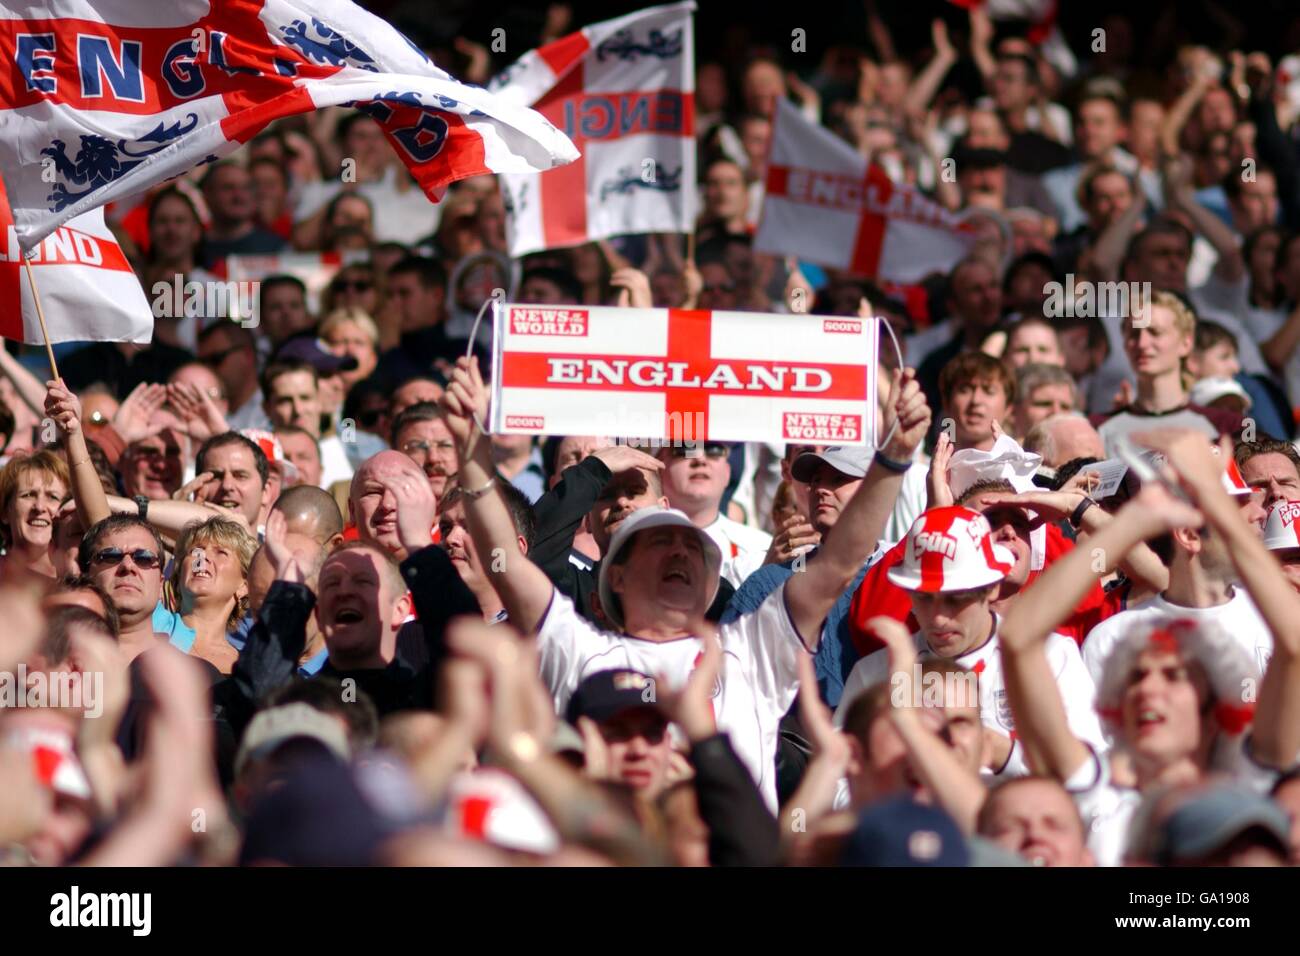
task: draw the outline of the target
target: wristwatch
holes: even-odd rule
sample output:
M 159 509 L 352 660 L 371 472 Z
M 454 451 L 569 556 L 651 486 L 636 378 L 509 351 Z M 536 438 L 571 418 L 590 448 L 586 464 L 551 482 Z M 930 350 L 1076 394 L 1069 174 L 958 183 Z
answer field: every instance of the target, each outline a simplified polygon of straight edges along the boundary
M 133 499 L 137 507 L 139 518 L 147 520 L 147 515 L 149 503 L 149 499 L 145 496 L 141 495 L 136 495 Z

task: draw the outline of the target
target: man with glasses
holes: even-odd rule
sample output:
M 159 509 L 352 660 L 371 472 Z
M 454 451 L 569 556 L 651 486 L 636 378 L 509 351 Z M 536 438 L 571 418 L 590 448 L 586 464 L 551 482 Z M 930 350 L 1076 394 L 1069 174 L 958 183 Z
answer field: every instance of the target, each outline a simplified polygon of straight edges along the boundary
M 440 500 L 450 479 L 455 477 L 457 466 L 455 447 L 440 408 L 429 402 L 421 402 L 407 408 L 397 416 L 390 434 L 391 447 L 404 454 L 422 470 L 436 499 Z
M 118 645 L 127 663 L 159 643 L 161 638 L 155 632 L 153 617 L 162 593 L 162 567 L 165 557 L 161 539 L 147 521 L 135 515 L 124 514 L 111 516 L 95 524 L 82 539 L 78 561 L 89 577 L 105 591 L 116 612 L 119 624 Z
M 685 513 L 696 527 L 707 532 L 722 553 L 722 576 L 735 588 L 763 564 L 772 542 L 771 535 L 733 520 L 722 513 L 721 503 L 731 476 L 730 445 L 709 441 L 701 447 L 668 447 L 660 450 L 659 459 L 664 462 L 663 487 L 670 506 Z
M 220 321 L 203 330 L 198 337 L 198 358 L 210 368 L 220 381 L 226 395 L 230 411 L 226 417 L 231 430 L 250 428 L 269 430 L 271 426 L 263 409 L 263 396 L 259 386 L 258 361 L 253 335 L 248 329 L 234 322 Z

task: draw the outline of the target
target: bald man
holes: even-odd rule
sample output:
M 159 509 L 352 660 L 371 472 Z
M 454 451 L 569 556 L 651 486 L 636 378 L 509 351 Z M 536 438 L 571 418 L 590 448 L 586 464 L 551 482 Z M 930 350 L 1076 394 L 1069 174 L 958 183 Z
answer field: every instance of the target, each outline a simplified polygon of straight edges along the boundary
M 409 551 L 400 541 L 398 531 L 397 501 L 388 484 L 393 479 L 408 475 L 427 483 L 424 472 L 406 455 L 398 451 L 385 450 L 366 460 L 354 475 L 350 487 L 348 506 L 350 521 L 357 529 L 360 540 L 383 550 L 399 563 L 409 557 Z M 430 528 L 430 543 L 434 539 Z
M 308 536 L 328 552 L 333 550 L 343 539 L 344 524 L 342 514 L 334 498 L 327 492 L 315 486 L 300 485 L 287 488 L 281 493 L 272 510 L 279 511 L 285 515 L 289 532 Z
M 1095 428 L 1082 415 L 1070 413 L 1054 415 L 1040 422 L 1031 429 L 1024 442 L 1024 450 L 1043 455 L 1043 465 L 1052 468 L 1057 468 L 1074 459 L 1083 457 L 1106 459 L 1101 438 Z

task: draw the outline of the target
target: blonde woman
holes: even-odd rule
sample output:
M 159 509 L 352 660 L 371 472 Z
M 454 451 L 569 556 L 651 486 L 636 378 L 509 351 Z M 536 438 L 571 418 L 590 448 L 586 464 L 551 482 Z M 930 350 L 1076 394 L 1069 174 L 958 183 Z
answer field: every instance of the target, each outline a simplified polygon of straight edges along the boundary
M 69 497 L 69 473 L 65 462 L 54 452 L 43 450 L 29 456 L 11 460 L 0 472 L 0 532 L 3 536 L 4 555 L 0 559 L 0 579 L 9 579 L 30 574 L 53 578 L 57 576 L 52 545 L 56 520 L 64 501 Z
M 223 674 L 230 673 L 239 653 L 227 637 L 238 627 L 248 608 L 248 571 L 258 544 L 239 523 L 219 515 L 185 528 L 178 540 L 168 584 L 173 628 L 191 632 L 194 636 L 187 653 L 208 661 Z M 160 623 L 155 615 L 155 628 Z
M 358 382 L 368 377 L 374 370 L 378 363 L 379 330 L 373 318 L 364 311 L 356 308 L 336 309 L 322 321 L 319 330 L 319 336 L 334 355 L 354 357 L 358 363 L 356 370 L 339 372 L 346 393 Z

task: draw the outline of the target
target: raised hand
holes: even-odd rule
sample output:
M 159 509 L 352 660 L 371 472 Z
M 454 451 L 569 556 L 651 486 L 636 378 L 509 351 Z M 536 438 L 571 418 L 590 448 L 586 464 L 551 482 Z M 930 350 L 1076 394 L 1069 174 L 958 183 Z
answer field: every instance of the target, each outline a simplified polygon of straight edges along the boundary
M 413 553 L 431 544 L 431 531 L 437 516 L 437 500 L 423 475 L 411 473 L 400 473 L 382 479 L 383 486 L 392 492 L 396 500 L 396 507 L 399 541 L 407 551 Z
M 641 469 L 652 472 L 663 471 L 664 465 L 662 461 L 631 446 L 618 444 L 595 450 L 591 455 L 605 463 L 612 473 L 616 474 L 633 469 Z
M 927 475 L 927 508 L 944 507 L 953 505 L 955 500 L 949 483 L 950 473 L 950 461 L 955 448 L 946 431 L 940 433 Z
M 141 382 L 120 405 L 112 420 L 112 426 L 123 439 L 128 444 L 156 435 L 164 429 L 164 424 L 151 424 L 154 413 L 160 409 L 167 399 L 167 386 L 160 384 L 149 384 Z
M 59 428 L 69 435 L 79 432 L 81 428 L 82 409 L 79 399 L 61 380 L 48 381 L 44 408 L 46 415 L 55 421 Z
M 445 414 L 445 421 L 455 440 L 463 463 L 468 455 L 476 427 L 476 416 L 481 422 L 487 414 L 488 392 L 479 371 L 476 359 L 462 357 L 457 359 L 456 364 L 440 402 Z
M 702 657 L 681 689 L 673 690 L 662 676 L 655 678 L 656 702 L 672 721 L 678 724 L 692 742 L 698 742 L 717 734 L 716 718 L 713 710 L 712 697 L 717 686 L 723 663 L 721 643 L 714 634 L 701 638 L 703 649 Z
M 617 302 L 618 307 L 650 308 L 654 305 L 649 280 L 643 271 L 629 267 L 616 269 L 610 277 L 610 285 L 620 290 Z
M 843 776 L 851 756 L 851 750 L 847 738 L 834 727 L 830 711 L 821 700 L 811 655 L 800 653 L 797 659 L 800 688 L 798 700 L 801 721 L 813 746 L 815 759 L 829 766 L 835 777 Z
M 931 412 L 924 393 L 921 389 L 914 369 L 906 368 L 892 372 L 893 383 L 890 394 L 891 398 L 881 422 L 882 429 L 887 433 L 893 421 L 897 420 L 898 426 L 883 450 L 883 454 L 896 461 L 911 461 L 916 449 L 921 443 L 930 426 Z
M 786 518 L 774 536 L 764 563 L 783 563 L 792 559 L 809 548 L 820 543 L 821 536 L 811 524 L 806 516 L 795 514 Z
M 287 542 L 288 529 L 286 517 L 282 511 L 273 510 L 268 514 L 263 545 L 272 565 L 276 570 L 275 579 L 294 583 L 305 584 L 306 577 L 299 557 L 290 548 Z
M 173 383 L 166 386 L 168 402 L 182 420 L 187 433 L 191 439 L 200 444 L 216 434 L 221 434 L 231 429 L 210 396 L 206 391 L 191 383 Z

